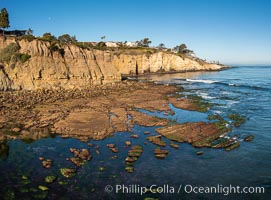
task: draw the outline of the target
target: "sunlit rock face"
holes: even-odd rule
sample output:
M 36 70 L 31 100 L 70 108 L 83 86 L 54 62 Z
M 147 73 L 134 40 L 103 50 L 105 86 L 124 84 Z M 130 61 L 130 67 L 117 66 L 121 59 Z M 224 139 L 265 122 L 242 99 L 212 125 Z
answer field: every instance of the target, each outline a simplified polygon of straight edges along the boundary
M 112 82 L 120 81 L 123 75 L 132 75 L 148 73 L 163 72 L 211 70 L 218 70 L 224 68 L 225 66 L 207 63 L 202 61 L 201 62 L 185 57 L 181 57 L 176 54 L 151 49 L 148 51 L 140 49 L 114 49 L 109 50 L 83 49 L 73 45 L 63 45 L 59 47 L 63 49 L 62 54 L 58 51 L 50 51 L 50 43 L 39 40 L 34 40 L 30 42 L 25 40 L 17 40 L 14 38 L 9 38 L 5 39 L 0 37 L 0 51 L 7 47 L 10 43 L 16 43 L 20 46 L 19 53 L 29 55 L 32 57 L 24 62 L 12 59 L 10 61 L 0 62 L 0 90 L 33 90 L 41 88 L 53 89 L 58 88 L 70 89 L 75 88 L 80 88 Z

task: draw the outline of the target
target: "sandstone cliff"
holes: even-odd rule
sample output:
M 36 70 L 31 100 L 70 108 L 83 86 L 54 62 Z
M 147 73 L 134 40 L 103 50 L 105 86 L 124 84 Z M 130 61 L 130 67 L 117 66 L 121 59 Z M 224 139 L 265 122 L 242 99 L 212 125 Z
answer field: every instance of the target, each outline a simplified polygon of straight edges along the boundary
M 117 81 L 121 80 L 122 75 L 151 73 L 156 72 L 185 71 L 212 70 L 220 70 L 223 66 L 202 62 L 198 62 L 189 58 L 184 58 L 172 53 L 157 51 L 144 51 L 140 49 L 105 50 L 89 49 L 83 49 L 73 45 L 62 45 L 63 50 L 62 54 L 57 51 L 50 51 L 50 43 L 39 40 L 34 40 L 30 42 L 25 40 L 17 40 L 14 38 L 5 39 L 0 36 L 0 51 L 12 43 L 16 43 L 20 46 L 19 53 L 23 54 L 27 54 L 32 57 L 24 62 L 11 60 L 7 62 L 0 62 L 0 90 L 32 90 L 42 88 L 57 88 L 61 87 L 66 89 L 79 88 L 111 82 Z

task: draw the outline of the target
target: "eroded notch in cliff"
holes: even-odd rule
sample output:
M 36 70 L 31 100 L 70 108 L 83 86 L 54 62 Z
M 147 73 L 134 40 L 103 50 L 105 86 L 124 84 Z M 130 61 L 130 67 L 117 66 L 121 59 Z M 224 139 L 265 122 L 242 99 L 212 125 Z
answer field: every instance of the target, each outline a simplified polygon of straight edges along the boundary
M 136 61 L 136 70 L 135 71 L 137 76 L 138 74 L 138 63 Z

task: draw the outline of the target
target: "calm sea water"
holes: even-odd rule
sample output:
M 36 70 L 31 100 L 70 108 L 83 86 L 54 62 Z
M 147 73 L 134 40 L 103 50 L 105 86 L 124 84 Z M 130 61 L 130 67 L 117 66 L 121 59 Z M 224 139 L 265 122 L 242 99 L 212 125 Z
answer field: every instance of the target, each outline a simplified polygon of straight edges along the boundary
M 152 75 L 147 78 L 160 83 L 179 85 L 185 88 L 187 94 L 197 94 L 206 100 L 215 104 L 207 113 L 202 113 L 186 111 L 172 107 L 176 114 L 170 118 L 179 122 L 206 121 L 209 114 L 218 114 L 225 117 L 230 113 L 238 113 L 247 117 L 247 122 L 234 130 L 229 135 L 236 135 L 241 143 L 240 147 L 229 152 L 222 149 L 215 149 L 203 148 L 199 150 L 205 153 L 201 156 L 196 156 L 197 149 L 188 144 L 181 143 L 179 149 L 167 147 L 170 151 L 165 160 L 159 160 L 154 157 L 153 152 L 155 145 L 148 143 L 144 145 L 146 138 L 143 131 L 150 131 L 152 135 L 156 135 L 153 127 L 134 126 L 133 132 L 139 134 L 139 139 L 130 139 L 130 133 L 116 133 L 113 137 L 100 141 L 88 141 L 100 147 L 101 155 L 95 155 L 94 147 L 88 147 L 87 144 L 75 139 L 64 139 L 59 137 L 43 139 L 27 144 L 19 140 L 8 141 L 9 151 L 1 154 L 0 163 L 0 199 L 4 196 L 17 199 L 42 199 L 44 195 L 48 199 L 143 199 L 147 197 L 153 197 L 161 199 L 271 199 L 271 90 L 271 67 L 235 67 L 221 72 L 200 72 L 181 74 Z M 232 194 L 228 195 L 218 194 L 199 194 L 192 193 L 188 194 L 184 192 L 185 185 L 208 187 L 229 186 L 251 187 L 260 186 L 265 188 L 265 194 Z M 59 168 L 64 167 L 72 167 L 71 163 L 65 160 L 70 156 L 69 147 L 83 148 L 89 148 L 93 155 L 93 159 L 85 165 L 79 169 L 75 177 L 67 180 L 60 175 Z M 106 193 L 104 189 L 106 185 L 112 185 L 114 188 L 116 184 L 134 185 L 148 187 L 154 184 L 158 186 L 168 185 L 175 188 L 175 194 L 166 194 L 167 192 L 160 194 L 148 193 L 142 196 L 138 194 L 116 194 L 116 192 Z M 135 171 L 131 174 L 125 172 L 125 159 L 128 149 L 124 147 L 125 140 L 131 140 L 133 144 L 143 145 L 143 154 L 134 165 Z M 52 168 L 48 170 L 44 169 L 38 159 L 39 156 L 52 159 L 53 163 Z M 111 158 L 114 154 L 106 148 L 106 143 L 114 143 L 121 149 L 116 159 Z M 59 178 L 55 183 L 49 184 L 44 183 L 44 177 L 53 174 Z M 251 142 L 243 142 L 242 138 L 252 133 L 256 138 Z M 40 185 L 45 185 L 49 187 L 49 192 L 34 191 Z M 31 183 L 24 185 L 21 180 L 23 175 L 30 177 Z M 167 116 L 157 112 L 153 113 L 147 112 L 148 114 L 163 117 Z M 57 181 L 67 181 L 67 185 L 59 185 Z M 180 193 L 176 193 L 181 184 L 182 186 Z M 105 171 L 100 171 L 98 167 L 104 167 Z M 168 140 L 164 139 L 168 144 Z

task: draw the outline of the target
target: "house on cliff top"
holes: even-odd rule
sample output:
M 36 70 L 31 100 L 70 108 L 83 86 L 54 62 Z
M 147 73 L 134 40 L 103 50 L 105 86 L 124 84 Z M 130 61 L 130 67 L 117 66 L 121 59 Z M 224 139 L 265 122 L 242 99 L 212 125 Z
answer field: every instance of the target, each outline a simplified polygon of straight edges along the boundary
M 22 36 L 26 34 L 27 30 L 15 30 L 7 31 L 0 29 L 0 36 L 4 36 L 2 35 L 9 36 Z

